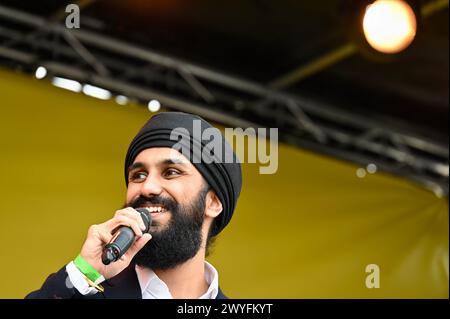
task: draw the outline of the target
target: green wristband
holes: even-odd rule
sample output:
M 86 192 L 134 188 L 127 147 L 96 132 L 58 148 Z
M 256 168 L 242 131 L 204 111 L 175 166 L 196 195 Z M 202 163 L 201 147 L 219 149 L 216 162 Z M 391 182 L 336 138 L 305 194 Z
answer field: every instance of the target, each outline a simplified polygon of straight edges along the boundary
M 99 278 L 102 276 L 94 267 L 90 264 L 80 255 L 78 255 L 74 261 L 75 266 L 89 279 L 94 282 Z

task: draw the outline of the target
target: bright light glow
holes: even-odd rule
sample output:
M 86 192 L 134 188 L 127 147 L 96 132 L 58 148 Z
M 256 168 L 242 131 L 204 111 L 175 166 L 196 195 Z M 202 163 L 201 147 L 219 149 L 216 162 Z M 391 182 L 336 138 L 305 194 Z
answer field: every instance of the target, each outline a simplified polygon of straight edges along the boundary
M 87 84 L 86 83 L 83 87 L 83 93 L 89 96 L 104 100 L 107 100 L 111 98 L 111 92 L 102 88 Z
M 120 105 L 126 105 L 128 103 L 129 99 L 125 96 L 121 95 L 117 95 L 115 99 L 116 103 L 118 103 Z
M 365 36 L 369 44 L 375 49 L 381 52 L 391 54 L 400 52 L 410 45 L 416 34 L 417 23 L 415 14 L 411 7 L 405 2 L 401 0 L 377 0 L 366 8 L 366 10 L 363 21 L 363 28 Z
M 40 66 L 36 69 L 35 76 L 38 79 L 42 79 L 47 75 L 47 71 L 45 67 L 41 66 Z
M 373 174 L 377 171 L 377 166 L 375 164 L 371 163 L 367 165 L 366 169 L 368 173 Z
M 160 110 L 161 105 L 159 101 L 157 100 L 152 100 L 148 103 L 148 107 L 149 111 L 154 112 L 156 112 Z
M 435 169 L 438 173 L 442 175 L 442 176 L 449 177 L 449 165 L 446 165 L 438 163 L 436 164 L 435 165 Z
M 366 170 L 363 168 L 358 168 L 356 171 L 356 173 L 357 177 L 362 178 L 364 178 L 366 175 Z
M 75 92 L 80 92 L 82 87 L 82 86 L 79 82 L 72 80 L 58 77 L 54 77 L 52 81 L 52 84 L 58 87 L 69 90 Z

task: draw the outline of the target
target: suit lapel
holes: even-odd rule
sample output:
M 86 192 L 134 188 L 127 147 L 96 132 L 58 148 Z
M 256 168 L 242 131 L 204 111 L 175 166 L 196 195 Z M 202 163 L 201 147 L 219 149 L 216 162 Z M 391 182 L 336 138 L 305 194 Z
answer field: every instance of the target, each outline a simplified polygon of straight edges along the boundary
M 142 299 L 142 295 L 141 290 L 137 276 L 135 270 L 135 266 L 133 262 L 129 266 L 116 276 L 106 281 L 103 285 L 105 289 L 104 294 L 105 298 L 110 299 Z
M 218 293 L 215 299 L 227 299 L 229 298 L 225 296 L 221 290 L 219 286 Z

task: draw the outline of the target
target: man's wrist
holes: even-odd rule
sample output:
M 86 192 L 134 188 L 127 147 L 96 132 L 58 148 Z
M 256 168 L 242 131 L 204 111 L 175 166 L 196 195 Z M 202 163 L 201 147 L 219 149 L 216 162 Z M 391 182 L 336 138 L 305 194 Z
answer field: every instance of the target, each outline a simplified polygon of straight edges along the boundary
M 101 277 L 103 277 L 87 260 L 80 255 L 78 255 L 74 260 L 73 262 L 75 266 L 79 269 L 81 273 L 93 282 L 97 282 L 97 280 Z
M 94 287 L 88 283 L 85 276 L 75 265 L 73 261 L 66 266 L 66 271 L 68 275 L 70 282 L 73 286 L 80 294 L 85 295 L 91 295 L 96 294 L 99 290 Z M 97 285 L 106 280 L 102 275 L 95 283 Z

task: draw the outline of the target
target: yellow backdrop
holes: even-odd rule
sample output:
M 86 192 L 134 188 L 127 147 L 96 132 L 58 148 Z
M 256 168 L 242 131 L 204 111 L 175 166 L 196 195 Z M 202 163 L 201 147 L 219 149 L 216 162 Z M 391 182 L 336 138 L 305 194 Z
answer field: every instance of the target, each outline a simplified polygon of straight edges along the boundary
M 359 179 L 355 174 L 357 166 L 282 144 L 279 150 L 279 168 L 275 175 L 259 175 L 256 164 L 243 165 L 244 181 L 242 194 L 231 223 L 221 234 L 209 259 L 219 270 L 221 286 L 225 293 L 234 298 L 257 297 L 272 298 L 449 298 L 448 259 L 449 247 L 448 198 L 441 198 L 403 179 L 378 172 Z M 41 285 L 48 274 L 57 270 L 78 254 L 89 225 L 107 220 L 123 204 L 125 197 L 123 174 L 124 156 L 130 140 L 150 115 L 145 107 L 134 105 L 121 106 L 111 101 L 102 101 L 53 87 L 46 80 L 41 81 L 0 69 L 0 120 L 1 156 L 0 160 L 1 224 L 0 240 L 2 244 L 0 270 L 1 275 L 0 298 L 21 298 Z M 377 264 L 380 270 L 380 288 L 366 288 L 367 264 Z

